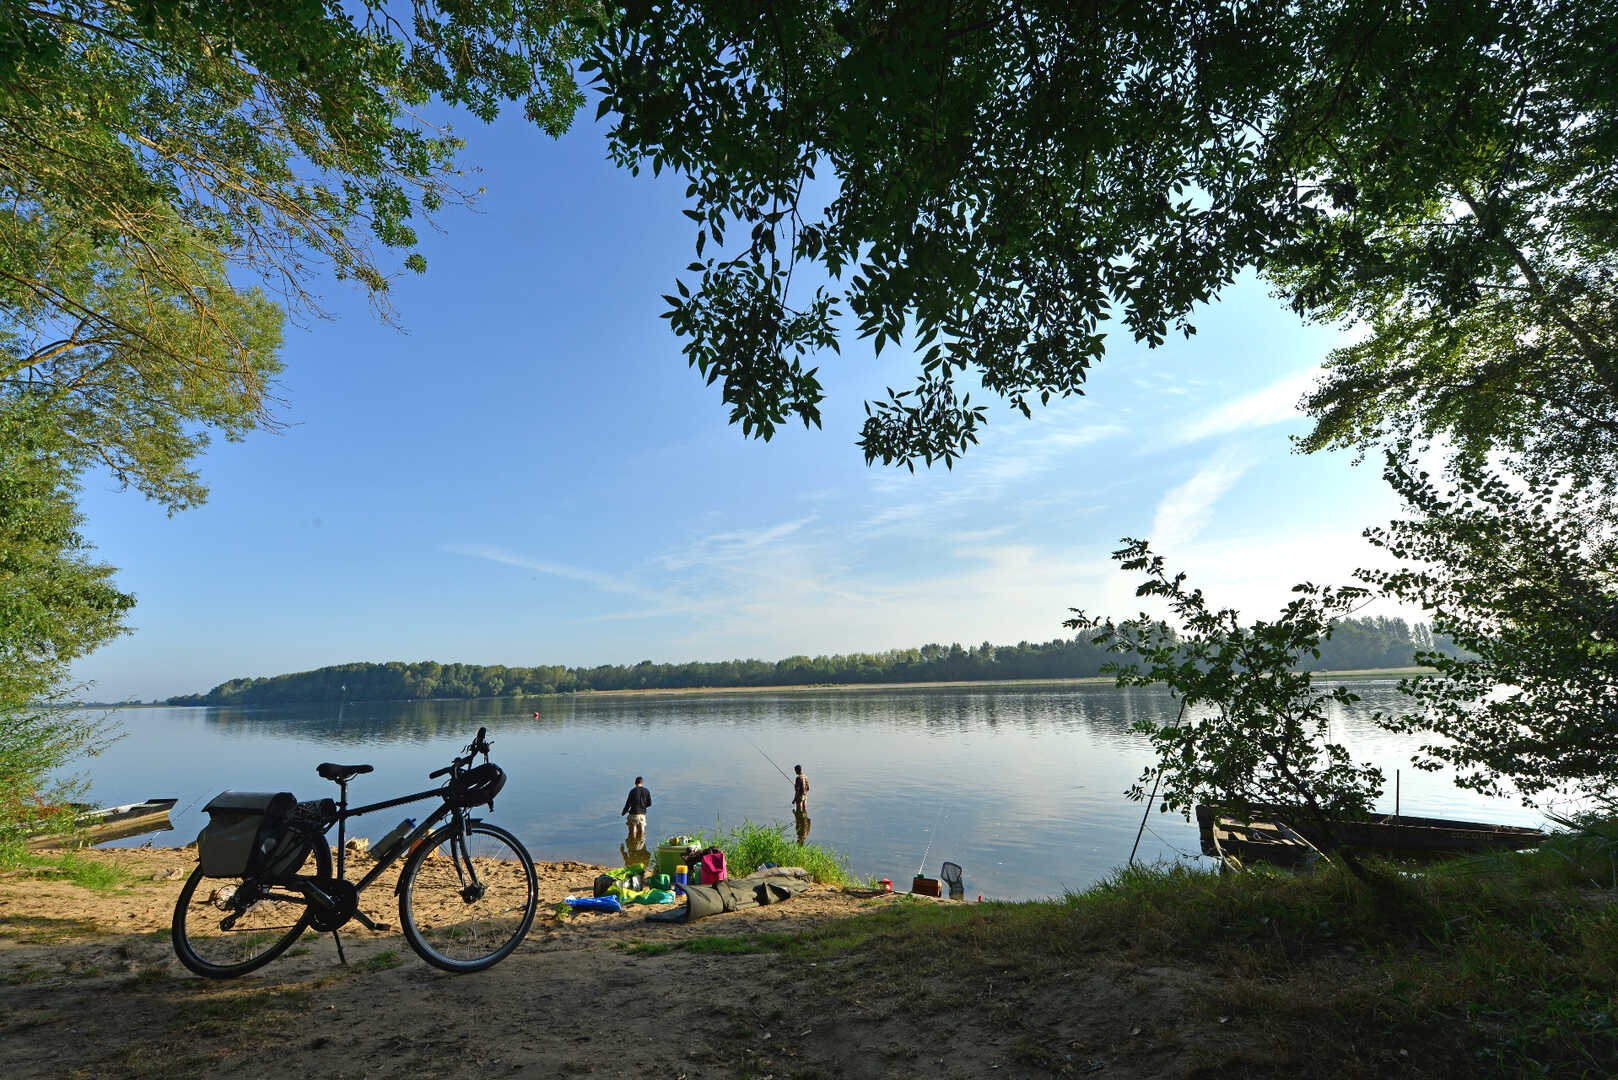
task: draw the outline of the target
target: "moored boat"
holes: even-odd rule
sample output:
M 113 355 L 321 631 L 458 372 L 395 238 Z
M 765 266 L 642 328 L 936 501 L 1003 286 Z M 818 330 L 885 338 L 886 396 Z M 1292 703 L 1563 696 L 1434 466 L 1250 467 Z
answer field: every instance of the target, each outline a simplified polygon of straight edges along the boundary
M 1458 820 L 1372 813 L 1361 817 L 1334 816 L 1328 819 L 1338 842 L 1356 849 L 1399 855 L 1447 854 L 1518 850 L 1539 845 L 1548 835 L 1541 829 Z M 1296 809 L 1266 804 L 1254 804 L 1241 816 L 1251 820 L 1280 820 L 1317 846 L 1324 846 L 1327 837 L 1307 814 Z M 1213 842 L 1212 829 L 1216 818 L 1230 816 L 1229 812 L 1203 803 L 1195 809 L 1204 854 L 1217 855 Z
M 43 835 L 29 840 L 28 847 L 39 849 L 91 845 L 151 832 L 172 830 L 169 814 L 178 799 L 164 798 L 106 808 L 74 807 L 77 811 L 72 832 Z
M 1246 870 L 1253 863 L 1262 862 L 1277 866 L 1313 868 L 1324 856 L 1301 835 L 1281 821 L 1249 820 L 1216 815 L 1210 827 L 1213 849 L 1226 868 L 1238 872 Z

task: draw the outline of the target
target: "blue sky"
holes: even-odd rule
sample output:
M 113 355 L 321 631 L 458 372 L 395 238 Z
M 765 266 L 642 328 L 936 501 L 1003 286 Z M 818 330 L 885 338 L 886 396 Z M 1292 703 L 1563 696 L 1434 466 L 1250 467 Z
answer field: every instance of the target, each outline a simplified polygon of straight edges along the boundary
M 868 468 L 855 445 L 864 400 L 913 381 L 913 357 L 855 340 L 819 360 L 827 392 L 823 430 L 786 429 L 769 444 L 741 437 L 658 316 L 693 243 L 679 181 L 613 169 L 589 110 L 559 143 L 513 121 L 460 125 L 485 193 L 476 212 L 449 212 L 423 237 L 430 272 L 397 280 L 398 328 L 377 321 L 364 298 L 336 281 L 319 283 L 333 318 L 289 329 L 279 412 L 285 429 L 213 446 L 201 465 L 211 501 L 174 517 L 98 476 L 83 491 L 87 533 L 138 600 L 131 633 L 75 666 L 92 700 L 148 699 L 204 690 L 230 677 L 268 675 L 357 660 L 582 665 L 868 651 L 939 641 L 1004 643 L 1060 637 L 1068 608 L 1133 613 L 1133 582 L 1107 559 L 1120 536 L 1148 536 L 1218 602 L 1269 615 L 1295 581 L 1343 582 L 1374 557 L 1358 534 L 1397 511 L 1374 466 L 1351 467 L 1348 454 L 1293 455 L 1286 436 L 1305 429 L 1293 406 L 1340 331 L 1302 325 L 1254 279 L 1244 279 L 1198 318 L 1199 334 L 1150 351 L 1117 333 L 1085 396 L 1055 403 L 1026 420 L 998 401 L 982 440 L 953 471 Z

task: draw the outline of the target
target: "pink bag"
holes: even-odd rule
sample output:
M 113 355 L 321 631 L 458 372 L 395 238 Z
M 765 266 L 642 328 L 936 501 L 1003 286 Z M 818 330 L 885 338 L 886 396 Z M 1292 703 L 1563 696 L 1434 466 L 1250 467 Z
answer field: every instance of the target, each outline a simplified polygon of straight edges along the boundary
M 701 859 L 702 877 L 702 883 L 706 886 L 727 878 L 726 858 L 723 852 L 715 850 L 704 854 Z

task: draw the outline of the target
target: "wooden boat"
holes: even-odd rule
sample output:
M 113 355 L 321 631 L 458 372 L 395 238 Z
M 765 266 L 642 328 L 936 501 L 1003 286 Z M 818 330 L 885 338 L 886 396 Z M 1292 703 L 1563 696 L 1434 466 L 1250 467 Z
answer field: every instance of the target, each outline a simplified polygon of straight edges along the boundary
M 1278 820 L 1245 820 L 1217 815 L 1211 824 L 1211 836 L 1214 852 L 1228 870 L 1242 872 L 1255 862 L 1264 862 L 1275 866 L 1312 868 L 1325 857 L 1300 834 Z
M 39 849 L 92 845 L 149 832 L 169 831 L 173 828 L 168 816 L 178 799 L 165 798 L 106 808 L 74 807 L 78 811 L 72 832 L 67 834 L 52 834 L 35 837 L 28 842 L 29 847 Z
M 1334 817 L 1329 820 L 1338 841 L 1355 849 L 1398 855 L 1431 855 L 1518 850 L 1536 846 L 1548 836 L 1540 829 L 1459 820 L 1372 814 L 1361 817 Z M 1257 820 L 1282 820 L 1315 846 L 1325 845 L 1325 835 L 1302 811 L 1268 804 L 1254 804 L 1245 816 Z M 1212 838 L 1213 824 L 1225 811 L 1200 803 L 1195 810 L 1204 854 L 1217 855 Z

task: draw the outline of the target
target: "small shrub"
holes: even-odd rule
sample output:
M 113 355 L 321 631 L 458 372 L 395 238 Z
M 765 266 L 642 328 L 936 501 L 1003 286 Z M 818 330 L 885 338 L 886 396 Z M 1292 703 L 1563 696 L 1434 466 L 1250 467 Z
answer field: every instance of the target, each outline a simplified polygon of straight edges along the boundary
M 713 833 L 699 832 L 696 841 L 703 846 L 716 846 L 725 852 L 728 872 L 735 876 L 746 876 L 767 863 L 805 868 L 817 883 L 853 888 L 860 884 L 847 867 L 847 856 L 812 844 L 799 845 L 788 836 L 788 826 L 783 824 L 763 825 L 745 821 L 725 832 L 717 821 Z

